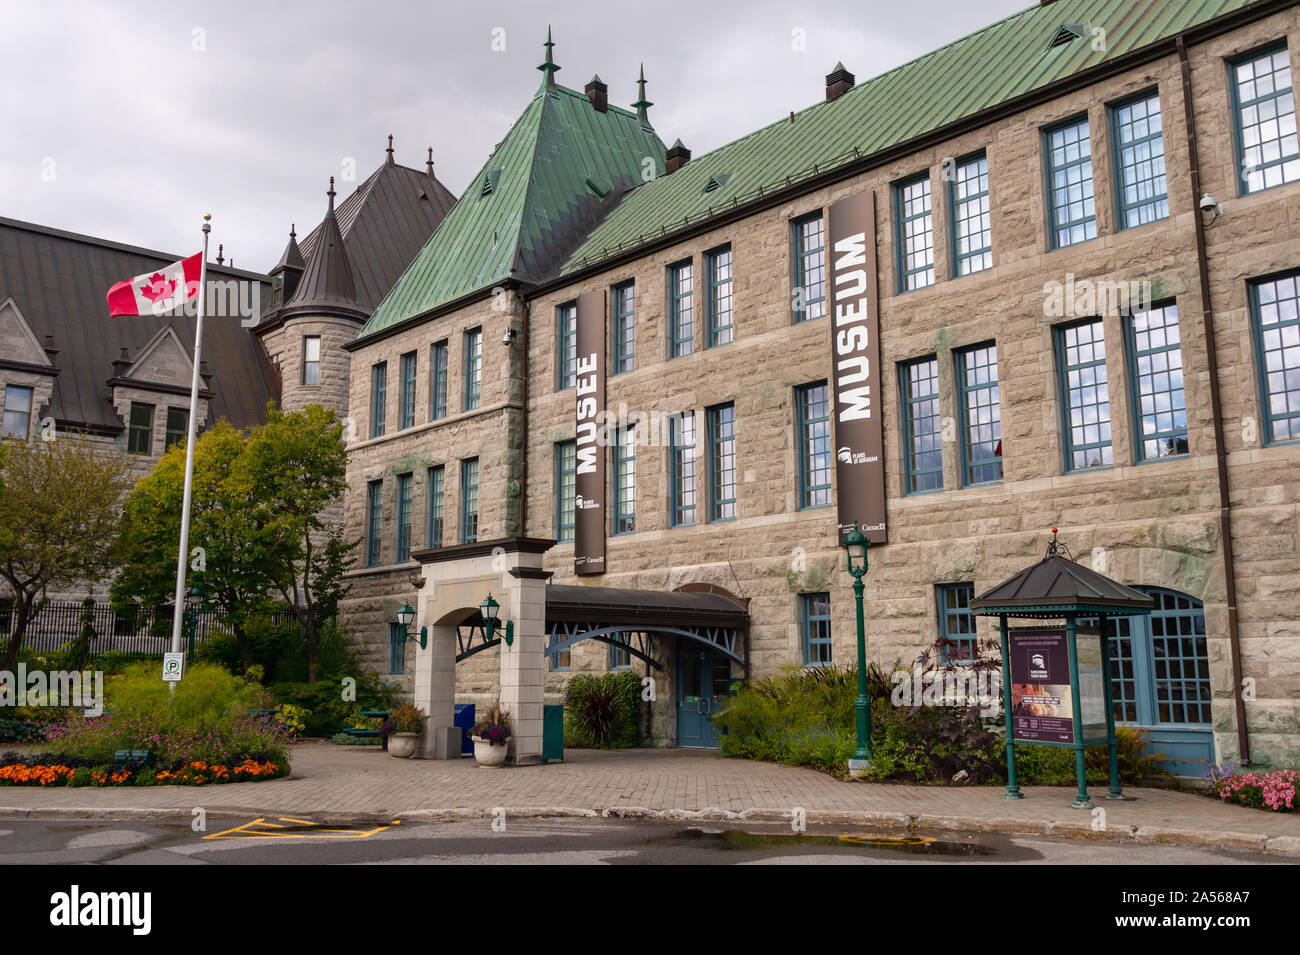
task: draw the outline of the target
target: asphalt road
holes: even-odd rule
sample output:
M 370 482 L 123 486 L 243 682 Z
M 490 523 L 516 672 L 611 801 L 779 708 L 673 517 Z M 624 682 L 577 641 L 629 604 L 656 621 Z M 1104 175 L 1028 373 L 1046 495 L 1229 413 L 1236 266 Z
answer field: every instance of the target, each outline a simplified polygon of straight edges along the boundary
M 206 831 L 197 832 L 184 820 L 0 820 L 0 864 L 183 865 L 485 864 L 734 865 L 823 864 L 852 865 L 985 864 L 1232 865 L 1285 864 L 1291 860 L 1246 852 L 1195 847 L 1116 844 L 1047 837 L 960 833 L 906 837 L 845 827 L 811 826 L 802 834 L 783 823 L 677 823 L 662 821 L 563 818 L 495 820 L 489 818 L 443 822 L 383 821 L 335 824 L 305 817 L 209 817 Z

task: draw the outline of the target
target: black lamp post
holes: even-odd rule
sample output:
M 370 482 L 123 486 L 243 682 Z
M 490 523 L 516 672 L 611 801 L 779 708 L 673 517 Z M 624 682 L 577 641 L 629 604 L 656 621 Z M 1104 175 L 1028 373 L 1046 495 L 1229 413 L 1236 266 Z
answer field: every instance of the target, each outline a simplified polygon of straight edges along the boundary
M 873 754 L 871 740 L 870 701 L 867 694 L 864 607 L 864 585 L 863 580 L 868 568 L 867 553 L 869 542 L 855 521 L 853 528 L 845 537 L 842 544 L 848 554 L 848 570 L 854 579 L 853 588 L 856 602 L 858 695 L 855 702 L 856 718 L 856 749 L 848 764 L 851 774 L 869 769 Z

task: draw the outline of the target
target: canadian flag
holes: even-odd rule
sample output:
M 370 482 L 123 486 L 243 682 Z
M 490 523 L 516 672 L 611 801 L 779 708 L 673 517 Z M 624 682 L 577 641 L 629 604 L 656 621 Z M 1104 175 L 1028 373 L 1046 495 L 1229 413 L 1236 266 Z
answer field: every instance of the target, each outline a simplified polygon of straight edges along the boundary
M 198 296 L 203 254 L 197 253 L 161 269 L 114 284 L 106 295 L 111 317 L 162 314 Z

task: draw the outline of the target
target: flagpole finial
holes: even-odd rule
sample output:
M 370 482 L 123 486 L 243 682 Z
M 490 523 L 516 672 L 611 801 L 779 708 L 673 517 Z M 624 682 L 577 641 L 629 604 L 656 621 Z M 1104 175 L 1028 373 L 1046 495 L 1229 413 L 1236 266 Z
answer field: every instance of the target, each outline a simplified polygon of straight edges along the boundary
M 203 219 L 204 219 L 204 223 L 201 230 L 205 233 L 210 233 L 211 225 L 210 227 L 211 214 L 204 214 Z

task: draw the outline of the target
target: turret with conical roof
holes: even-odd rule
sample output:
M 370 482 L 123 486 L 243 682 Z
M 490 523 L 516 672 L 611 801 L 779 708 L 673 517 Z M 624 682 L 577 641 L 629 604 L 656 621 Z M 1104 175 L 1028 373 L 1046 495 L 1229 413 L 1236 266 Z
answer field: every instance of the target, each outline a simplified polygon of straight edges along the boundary
M 357 301 L 355 279 L 335 214 L 334 201 L 334 177 L 330 177 L 327 210 L 316 245 L 307 259 L 302 278 L 295 292 L 281 311 L 281 318 L 303 313 L 335 315 L 364 322 L 366 314 Z

